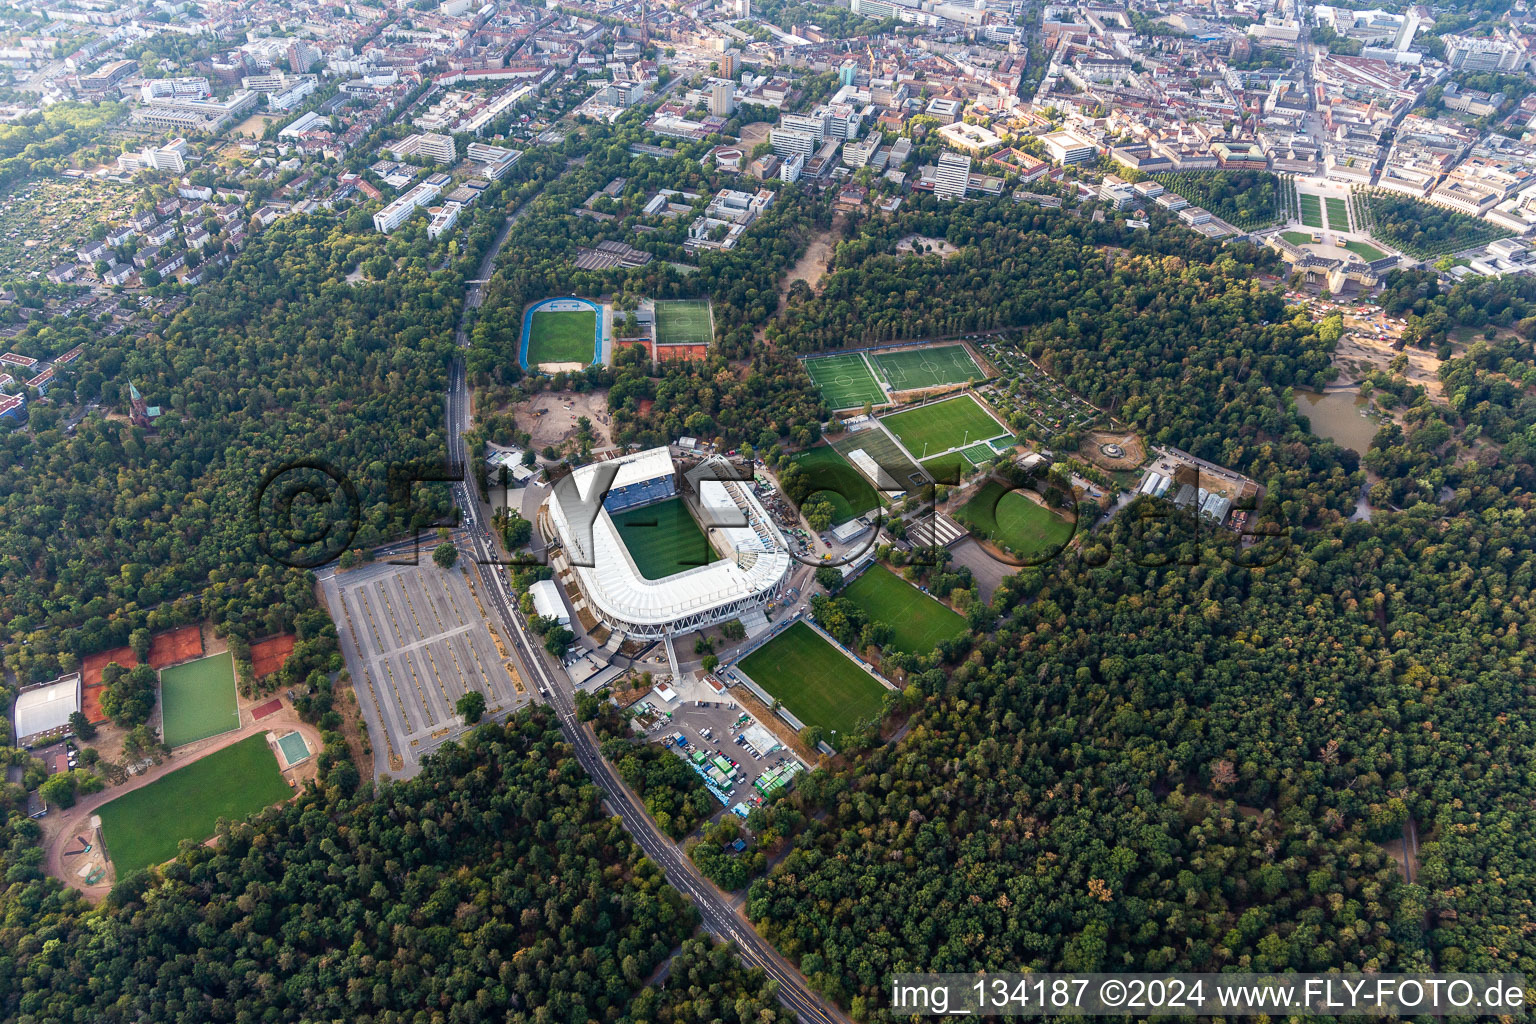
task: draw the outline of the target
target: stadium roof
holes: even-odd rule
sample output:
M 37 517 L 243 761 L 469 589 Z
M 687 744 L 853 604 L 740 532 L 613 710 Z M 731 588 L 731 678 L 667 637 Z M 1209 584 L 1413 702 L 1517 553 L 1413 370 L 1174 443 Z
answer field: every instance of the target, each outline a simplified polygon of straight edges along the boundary
M 72 713 L 81 710 L 81 677 L 76 673 L 39 687 L 24 691 L 17 697 L 15 705 L 15 725 L 17 736 L 29 736 L 67 726 Z
M 640 572 L 606 510 L 600 510 L 592 526 L 591 557 L 582 558 L 583 538 L 573 533 L 571 522 L 585 519 L 575 507 L 568 518 L 565 500 L 576 500 L 576 492 L 558 486 L 548 506 L 588 596 L 608 618 L 650 626 L 660 626 L 773 588 L 790 568 L 790 551 L 766 512 L 746 485 L 702 479 L 697 486 L 708 521 L 704 525 L 738 555 L 657 580 L 647 580 Z M 612 486 L 644 481 L 672 471 L 670 452 L 663 447 L 626 457 Z M 593 478 L 601 462 L 576 469 L 571 484 L 584 496 L 594 487 Z

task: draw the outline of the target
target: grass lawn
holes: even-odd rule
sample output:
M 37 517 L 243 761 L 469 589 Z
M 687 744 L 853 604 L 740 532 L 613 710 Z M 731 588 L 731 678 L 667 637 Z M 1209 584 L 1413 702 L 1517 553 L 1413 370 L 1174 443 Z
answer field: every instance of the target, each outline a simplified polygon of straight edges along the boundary
M 642 576 L 648 580 L 657 580 L 719 560 L 701 528 L 690 513 L 680 496 L 665 501 L 616 514 L 611 517 Z
M 742 660 L 738 667 L 767 692 L 776 698 L 802 723 L 821 727 L 829 744 L 838 745 L 832 730 L 842 734 L 851 732 L 859 721 L 879 715 L 886 690 L 870 675 L 803 622 L 798 622 Z
M 971 462 L 960 452 L 949 452 L 923 461 L 922 465 L 937 483 L 949 486 L 957 486 L 973 469 Z
M 876 564 L 864 572 L 840 594 L 861 609 L 873 621 L 889 624 L 893 628 L 892 646 L 903 653 L 926 654 L 934 650 L 939 643 L 965 633 L 968 627 L 965 618 L 910 584 L 881 564 Z
M 1369 262 L 1384 258 L 1387 254 L 1382 250 L 1368 243 L 1357 240 L 1344 241 L 1344 248 L 1355 253 Z
M 1342 197 L 1330 196 L 1325 199 L 1328 221 L 1331 229 L 1337 231 L 1350 231 L 1350 224 L 1347 206 Z
M 1008 432 L 971 395 L 962 396 L 884 417 L 881 421 L 914 456 L 920 459 L 955 448 Z
M 867 403 L 878 405 L 886 401 L 885 393 L 867 365 L 862 355 L 855 353 L 843 353 L 826 356 L 812 357 L 804 360 L 805 369 L 829 407 L 835 410 L 856 409 Z
M 1308 227 L 1320 229 L 1324 228 L 1321 198 L 1314 194 L 1303 193 L 1298 195 L 1300 213 L 1303 224 Z
M 214 834 L 219 817 L 238 821 L 272 804 L 286 799 L 293 793 L 282 776 L 264 734 L 254 735 L 175 771 L 150 784 L 108 803 L 99 809 L 106 846 L 120 880 L 133 871 L 173 858 L 182 839 L 204 840 Z
M 711 344 L 713 340 L 712 322 L 708 302 L 701 300 L 655 301 L 655 316 L 656 340 L 659 345 Z
M 1287 241 L 1296 245 L 1300 245 L 1311 244 L 1314 236 L 1312 232 L 1294 231 L 1285 231 L 1280 234 Z
M 984 375 L 963 345 L 950 345 L 933 348 L 901 350 L 875 354 L 873 359 L 890 384 L 898 390 L 911 390 L 984 379 Z
M 172 748 L 238 728 L 239 724 L 232 654 L 227 652 L 164 669 L 161 673 L 161 681 L 164 741 Z
M 527 361 L 530 366 L 542 363 L 557 363 L 568 362 L 591 363 L 596 356 L 596 313 L 590 310 L 541 311 L 534 312 L 531 322 Z
M 830 502 L 833 508 L 833 525 L 839 525 L 876 508 L 880 501 L 874 486 L 833 448 L 823 445 L 808 450 L 793 457 L 793 462 L 804 471 L 815 489 L 812 493 Z
M 1007 490 L 997 481 L 989 481 L 959 511 L 956 518 L 978 534 L 991 540 L 1022 559 L 1029 560 L 1057 551 L 1071 539 L 1075 528 L 1073 523 L 1039 505 L 1018 491 Z

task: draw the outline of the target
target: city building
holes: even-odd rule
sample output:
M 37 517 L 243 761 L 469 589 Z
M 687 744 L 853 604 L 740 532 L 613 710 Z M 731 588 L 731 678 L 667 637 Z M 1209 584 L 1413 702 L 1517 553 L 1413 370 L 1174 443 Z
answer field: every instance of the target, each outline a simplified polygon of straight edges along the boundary
M 964 199 L 969 183 L 972 160 L 970 156 L 952 152 L 946 152 L 939 155 L 935 178 L 934 195 L 940 200 Z
M 373 215 L 374 228 L 382 233 L 389 233 L 409 219 L 416 209 L 426 206 L 440 194 L 441 186 L 430 182 L 424 182 L 417 185 Z
M 717 81 L 710 84 L 708 109 L 711 115 L 728 118 L 735 112 L 735 84 L 728 81 L 723 82 Z
M 66 730 L 69 726 L 71 714 L 81 711 L 82 689 L 80 673 L 73 673 L 52 681 L 23 689 L 16 698 L 14 709 L 14 731 L 19 743 L 25 745 L 34 738 Z

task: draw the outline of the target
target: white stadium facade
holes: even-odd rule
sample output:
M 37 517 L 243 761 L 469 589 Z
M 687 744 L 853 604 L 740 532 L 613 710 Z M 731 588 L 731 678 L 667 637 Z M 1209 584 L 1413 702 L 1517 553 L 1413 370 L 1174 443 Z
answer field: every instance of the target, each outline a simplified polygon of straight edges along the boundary
M 561 550 L 557 574 L 578 612 L 584 607 L 611 630 L 636 638 L 658 639 L 757 614 L 780 597 L 793 565 L 788 546 L 762 504 L 724 459 L 711 458 L 685 475 L 680 475 L 667 448 L 660 447 L 581 467 L 557 483 L 544 505 L 545 521 Z M 720 559 L 652 581 L 641 573 L 609 514 L 640 508 L 681 495 Z

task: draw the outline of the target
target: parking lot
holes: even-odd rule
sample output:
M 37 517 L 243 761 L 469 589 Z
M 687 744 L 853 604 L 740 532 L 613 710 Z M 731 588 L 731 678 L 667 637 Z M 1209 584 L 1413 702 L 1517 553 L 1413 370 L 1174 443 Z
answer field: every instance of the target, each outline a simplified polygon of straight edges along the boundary
M 506 639 L 493 633 L 460 566 L 444 571 L 427 561 L 417 566 L 372 565 L 330 577 L 322 583 L 374 745 L 376 771 L 399 777 L 414 776 L 423 757 L 464 730 L 454 706 L 470 688 L 486 695 L 486 718 L 499 717 L 529 701 L 529 688 L 512 667 L 504 651 Z
M 757 722 L 733 701 L 676 702 L 670 705 L 655 704 L 661 712 L 671 712 L 670 721 L 663 716 L 646 733 L 653 742 L 669 743 L 673 752 L 687 761 L 694 750 L 701 750 L 707 755 L 722 755 L 737 766 L 732 784 L 721 789 L 728 801 L 726 808 L 739 804 L 749 808 L 763 802 L 752 785 L 764 772 L 797 758 L 791 751 L 779 745 L 770 732 L 751 729 Z M 747 741 L 749 732 L 754 736 L 767 735 L 769 742 L 759 741 L 757 747 Z M 687 745 L 679 745 L 674 738 L 680 733 Z

